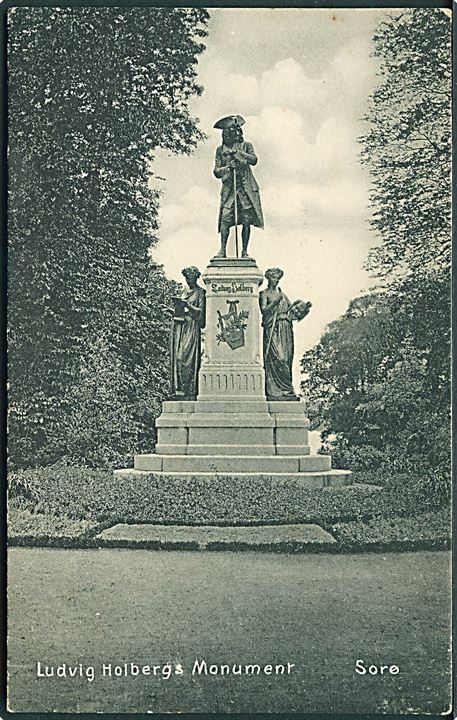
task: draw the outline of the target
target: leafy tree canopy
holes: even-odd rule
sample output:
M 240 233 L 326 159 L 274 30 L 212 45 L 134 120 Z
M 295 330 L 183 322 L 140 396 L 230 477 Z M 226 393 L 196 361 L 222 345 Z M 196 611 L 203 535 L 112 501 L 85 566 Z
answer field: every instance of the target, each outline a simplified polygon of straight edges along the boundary
M 423 8 L 409 10 L 382 23 L 373 37 L 374 55 L 381 60 L 380 81 L 370 100 L 370 107 L 366 116 L 371 128 L 363 140 L 362 160 L 369 166 L 373 187 L 371 198 L 374 214 L 372 226 L 382 243 L 371 251 L 369 267 L 376 276 L 383 278 L 415 272 L 438 271 L 448 272 L 450 257 L 450 199 L 451 67 L 451 42 L 450 17 L 440 9 Z
M 68 452 L 70 427 L 82 426 L 75 400 L 91 370 L 95 378 L 106 368 L 105 385 L 111 390 L 114 406 L 127 395 L 132 424 L 147 426 L 143 404 L 132 399 L 147 387 L 151 411 L 165 390 L 170 285 L 160 268 L 151 262 L 148 252 L 156 240 L 158 196 L 149 183 L 154 150 L 160 147 L 175 153 L 190 153 L 202 136 L 188 108 L 188 100 L 202 91 L 195 78 L 208 15 L 204 9 L 166 8 L 31 8 L 15 8 L 9 12 L 8 79 L 9 89 L 9 296 L 10 456 L 13 463 L 46 462 Z M 94 451 L 98 441 L 94 433 L 89 455 L 102 461 L 103 453 Z M 96 347 L 107 361 L 105 365 L 93 358 Z M 79 443 L 79 459 L 84 461 L 84 442 Z M 85 389 L 95 392 L 93 379 Z M 124 378 L 112 384 L 108 378 Z

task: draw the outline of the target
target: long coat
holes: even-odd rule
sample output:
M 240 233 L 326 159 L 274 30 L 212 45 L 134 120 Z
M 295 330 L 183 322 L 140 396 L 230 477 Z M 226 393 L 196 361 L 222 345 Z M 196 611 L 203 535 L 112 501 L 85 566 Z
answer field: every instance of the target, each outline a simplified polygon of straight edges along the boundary
M 235 157 L 241 164 L 237 172 L 237 182 L 244 190 L 252 205 L 256 219 L 253 225 L 263 228 L 264 222 L 261 204 L 259 187 L 250 166 L 256 164 L 258 160 L 252 144 L 248 142 L 242 142 L 237 146 L 237 153 Z M 233 201 L 233 171 L 228 165 L 228 156 L 226 153 L 228 149 L 224 144 L 217 148 L 215 158 L 214 175 L 222 181 L 218 228 L 220 233 L 221 227 L 221 215 L 223 207 Z

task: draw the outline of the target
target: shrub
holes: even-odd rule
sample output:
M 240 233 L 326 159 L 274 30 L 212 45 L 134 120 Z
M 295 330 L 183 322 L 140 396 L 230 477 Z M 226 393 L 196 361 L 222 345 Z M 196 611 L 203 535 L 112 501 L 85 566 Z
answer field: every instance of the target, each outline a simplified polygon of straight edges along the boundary
M 14 471 L 8 473 L 7 478 L 8 498 L 11 504 L 16 508 L 24 508 L 33 509 L 39 501 L 39 484 L 36 471 Z
M 333 535 L 341 545 L 349 549 L 371 546 L 378 546 L 410 543 L 412 547 L 419 545 L 437 547 L 445 547 L 449 545 L 451 527 L 449 514 L 441 512 L 430 512 L 408 517 L 375 518 L 365 522 L 355 522 L 337 523 L 330 529 Z
M 113 472 L 93 470 L 85 467 L 73 467 L 61 462 L 48 466 L 15 471 L 8 474 L 8 498 L 10 507 L 51 514 L 64 515 L 80 519 L 86 519 L 92 517 L 91 506 L 91 487 L 100 486 L 106 488 Z
M 347 469 L 354 471 L 365 471 L 372 472 L 382 467 L 386 456 L 385 452 L 369 445 L 360 445 L 362 446 L 351 445 L 343 436 L 339 436 L 332 440 L 328 440 L 323 449 L 323 454 L 330 454 L 332 458 L 332 466 L 336 468 Z
M 422 454 L 409 455 L 399 451 L 398 447 L 390 445 L 383 450 L 367 445 L 360 446 L 350 445 L 342 435 L 327 441 L 322 452 L 331 454 L 333 467 L 353 470 L 354 478 L 357 482 L 378 484 L 397 493 L 406 494 L 412 504 L 419 503 L 426 507 L 438 507 L 450 502 L 451 492 L 451 479 L 450 460 L 443 451 L 443 459 L 439 462 L 436 457 L 431 458 L 425 450 Z
M 209 480 L 193 476 L 185 480 L 146 473 L 114 475 L 110 472 L 78 467 L 70 467 L 62 464 L 16 472 L 11 478 L 10 503 L 14 506 L 54 515 L 105 522 L 155 522 L 201 524 L 216 523 L 231 524 L 253 522 L 315 522 L 327 524 L 341 520 L 350 520 L 407 515 L 432 509 L 437 503 L 421 501 L 416 490 L 399 476 L 394 479 L 384 479 L 385 489 L 353 486 L 339 489 L 304 489 L 288 483 L 280 484 L 256 476 L 233 478 L 216 475 Z M 27 487 L 28 500 L 18 491 Z
M 415 472 L 403 473 L 395 473 L 387 476 L 384 485 L 386 491 L 398 497 L 402 497 L 402 501 L 413 507 L 428 509 L 446 507 L 450 508 L 451 482 L 451 476 L 450 471 L 442 467 L 437 470 L 426 468 L 421 471 L 417 467 Z
M 32 542 L 75 539 L 81 539 L 96 531 L 99 526 L 88 520 L 77 520 L 63 516 L 59 517 L 38 513 L 33 513 L 26 509 L 20 509 L 11 506 L 8 512 L 8 540 L 15 543 L 26 540 Z

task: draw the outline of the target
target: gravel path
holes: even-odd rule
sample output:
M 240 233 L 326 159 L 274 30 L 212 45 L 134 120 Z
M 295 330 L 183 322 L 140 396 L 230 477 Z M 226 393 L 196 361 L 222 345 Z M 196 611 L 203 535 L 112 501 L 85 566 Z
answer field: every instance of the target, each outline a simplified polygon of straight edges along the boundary
M 147 712 L 297 712 L 443 712 L 448 704 L 449 658 L 449 552 L 433 552 L 345 555 L 281 555 L 246 552 L 210 553 L 114 549 L 71 550 L 12 548 L 9 553 L 9 709 L 20 712 Z M 399 674 L 357 675 L 355 661 L 399 666 Z M 66 664 L 76 668 L 77 676 L 57 677 L 37 677 L 37 662 L 41 670 Z M 203 659 L 209 665 L 229 664 L 230 675 L 204 675 Z M 260 674 L 245 674 L 245 664 L 260 664 Z M 150 674 L 132 675 L 137 667 L 150 666 Z M 242 675 L 232 675 L 232 666 L 242 664 Z M 171 662 L 174 674 L 167 678 L 166 662 Z M 191 674 L 197 659 L 202 674 Z M 123 672 L 124 662 L 130 675 L 115 676 L 114 672 Z

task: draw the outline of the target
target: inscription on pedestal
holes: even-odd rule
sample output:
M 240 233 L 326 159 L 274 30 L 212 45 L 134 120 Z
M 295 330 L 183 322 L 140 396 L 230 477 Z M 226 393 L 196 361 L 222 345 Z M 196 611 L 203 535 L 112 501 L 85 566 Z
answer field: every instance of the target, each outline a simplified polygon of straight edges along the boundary
M 241 283 L 233 282 L 229 284 L 221 283 L 211 283 L 210 288 L 211 292 L 216 294 L 221 292 L 230 294 L 243 293 L 247 293 L 251 294 L 254 292 L 254 288 L 252 285 L 248 285 Z
M 202 383 L 201 392 L 215 393 L 226 392 L 233 394 L 244 395 L 248 393 L 256 394 L 262 391 L 263 374 L 260 372 L 224 372 L 212 370 L 208 371 L 202 370 L 200 375 Z

